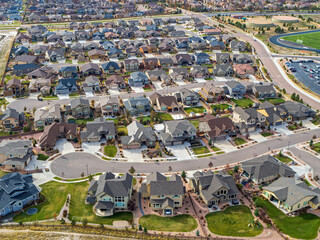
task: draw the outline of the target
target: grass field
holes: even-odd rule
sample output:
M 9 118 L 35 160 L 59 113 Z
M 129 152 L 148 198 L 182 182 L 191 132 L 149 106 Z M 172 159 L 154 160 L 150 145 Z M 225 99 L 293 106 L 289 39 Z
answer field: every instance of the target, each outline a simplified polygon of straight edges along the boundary
M 247 237 L 253 237 L 258 235 L 262 233 L 264 227 L 247 227 L 250 221 L 255 220 L 248 206 L 240 205 L 242 206 L 237 206 L 229 207 L 225 210 L 220 212 L 209 213 L 206 217 L 207 222 L 209 230 L 213 233 L 220 235 L 226 236 Z
M 196 229 L 198 225 L 196 221 L 192 216 L 187 214 L 182 214 L 184 215 L 179 215 L 172 217 L 164 217 L 153 215 L 145 215 L 139 219 L 139 223 L 144 229 L 145 227 L 149 230 L 161 231 L 172 232 L 188 232 L 192 231 Z
M 311 214 L 302 214 L 298 216 L 294 217 L 289 217 L 280 210 L 276 208 L 273 204 L 266 200 L 259 198 L 255 198 L 255 206 L 265 209 L 267 213 L 274 223 L 277 225 L 281 232 L 288 235 L 293 238 L 302 239 L 314 239 L 317 237 L 320 224 L 320 218 L 315 215 Z
M 309 33 L 298 35 L 287 36 L 280 38 L 282 39 L 293 42 L 297 42 L 297 40 L 301 40 L 303 41 L 301 44 L 317 49 L 320 49 L 319 38 L 320 40 L 320 32 L 315 32 L 313 33 Z
M 108 225 L 112 225 L 113 221 L 118 220 L 126 220 L 131 222 L 133 217 L 132 213 L 126 212 L 117 213 L 112 216 L 108 217 L 99 217 L 93 214 L 93 206 L 89 204 L 84 204 L 87 191 L 89 184 L 88 182 L 74 183 L 60 183 L 51 181 L 45 184 L 41 185 L 42 193 L 45 197 L 46 201 L 34 207 L 38 209 L 38 211 L 36 214 L 29 216 L 25 213 L 23 213 L 14 217 L 14 221 L 19 222 L 38 221 L 47 219 L 51 219 L 58 215 L 60 211 L 66 200 L 67 195 L 71 194 L 70 208 L 69 219 L 75 219 L 76 221 L 80 221 L 85 218 L 92 223 L 102 223 Z
M 250 99 L 248 98 L 244 98 L 242 99 L 232 99 L 232 100 L 236 105 L 237 106 L 244 108 L 246 108 L 252 106 L 254 102 Z
M 104 148 L 104 154 L 107 156 L 112 158 L 116 156 L 117 152 L 117 147 L 113 145 L 106 145 Z

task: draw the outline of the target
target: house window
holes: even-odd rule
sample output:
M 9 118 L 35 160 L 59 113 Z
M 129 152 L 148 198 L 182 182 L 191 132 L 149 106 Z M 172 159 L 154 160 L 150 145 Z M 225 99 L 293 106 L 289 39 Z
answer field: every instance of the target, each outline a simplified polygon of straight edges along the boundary
M 174 195 L 173 198 L 179 198 L 179 195 Z
M 176 201 L 174 203 L 175 205 L 179 205 L 181 203 Z

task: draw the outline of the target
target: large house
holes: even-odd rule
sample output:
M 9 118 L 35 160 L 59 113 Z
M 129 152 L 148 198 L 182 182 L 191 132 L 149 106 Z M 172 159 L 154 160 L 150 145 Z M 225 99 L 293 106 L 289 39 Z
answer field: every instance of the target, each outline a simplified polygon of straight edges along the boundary
M 170 112 L 178 112 L 180 109 L 180 107 L 175 97 L 175 96 L 166 95 L 162 95 L 156 92 L 149 96 L 149 98 L 152 105 L 152 106 L 156 106 L 156 107 L 159 111 Z
M 257 184 L 261 184 L 272 181 L 280 177 L 280 176 L 285 177 L 293 177 L 295 176 L 295 172 L 289 167 L 285 164 L 276 160 L 273 156 L 269 155 L 262 155 L 264 156 L 257 157 L 253 159 L 248 160 L 241 163 L 243 174 L 246 178 L 250 179 L 253 183 Z
M 142 97 L 139 97 L 135 98 L 129 98 L 128 100 L 124 101 L 124 105 L 127 111 L 128 110 L 133 116 L 137 116 L 140 114 L 149 114 L 151 109 L 150 102 L 149 104 L 149 99 Z
M 319 208 L 320 198 L 320 189 L 313 187 L 307 185 L 307 183 L 296 178 L 290 178 L 282 177 L 268 185 L 263 188 L 263 196 L 267 198 L 271 202 L 279 208 L 288 213 L 300 210 L 301 209 L 309 207 L 313 209 Z
M 147 146 L 152 148 L 155 147 L 156 143 L 156 137 L 154 132 L 152 128 L 150 127 L 145 127 L 140 123 L 136 121 L 133 121 L 132 123 L 127 126 L 128 136 L 122 136 L 121 138 L 121 142 L 124 149 L 133 149 L 140 148 L 143 144 Z
M 174 214 L 174 210 L 178 208 L 182 207 L 182 205 L 185 193 L 185 188 L 182 181 L 181 177 L 175 174 L 168 178 L 160 173 L 159 172 L 155 172 L 148 175 L 146 179 L 146 182 L 141 184 L 140 192 L 141 192 L 143 198 L 150 198 L 150 204 L 151 209 L 155 211 L 159 211 L 162 215 L 166 215 L 170 216 Z
M 254 108 L 250 108 L 244 109 L 240 107 L 236 107 L 233 109 L 232 118 L 234 122 L 234 123 L 238 129 L 241 133 L 245 133 L 254 131 L 258 128 L 262 127 L 266 125 L 266 118 L 263 114 L 259 112 Z
M 71 106 L 67 106 L 68 111 L 70 111 L 73 117 L 78 118 L 87 118 L 91 116 L 92 114 L 89 101 L 88 99 L 80 98 L 75 98 L 77 99 L 73 99 L 70 101 L 70 105 Z M 69 108 L 70 107 L 70 110 Z
M 14 109 L 8 108 L 4 111 L 4 113 L 0 115 L 0 122 L 2 127 L 6 130 L 12 130 L 19 129 L 22 125 L 24 123 L 25 117 L 24 113 L 20 113 Z
M 82 142 L 98 142 L 104 139 L 108 141 L 109 140 L 115 139 L 115 125 L 113 121 L 107 121 L 102 117 L 98 118 L 97 118 L 92 122 L 87 122 L 86 126 L 86 130 L 82 131 L 81 134 L 81 138 Z
M 39 194 L 41 189 L 33 184 L 33 180 L 32 175 L 23 175 L 18 172 L 14 172 L 16 173 L 11 173 L 7 174 L 0 178 L 0 194 L 1 198 L 0 211 L 0 216 L 4 216 L 12 213 L 20 211 L 23 207 L 32 203 L 39 198 Z
M 35 127 L 40 128 L 44 127 L 44 126 L 52 124 L 55 121 L 59 122 L 60 120 L 61 122 L 61 116 L 60 105 L 58 104 L 56 104 L 54 105 L 48 109 L 44 108 L 37 109 L 34 114 L 34 123 Z
M 94 204 L 93 209 L 95 214 L 102 217 L 109 216 L 113 215 L 114 210 L 121 209 L 127 209 L 132 193 L 132 185 L 133 179 L 132 175 L 127 173 L 124 175 L 117 177 L 111 172 L 107 172 L 100 176 L 98 180 L 92 180 L 90 183 L 86 199 L 86 203 L 90 204 Z
M 182 89 L 180 89 L 180 91 L 176 93 L 175 94 L 176 99 L 177 97 L 177 101 L 182 103 L 187 106 L 194 106 L 198 104 L 199 102 L 199 94 L 191 90 L 184 88 Z
M 28 164 L 31 160 L 33 154 L 32 147 L 32 141 L 30 140 L 3 140 L 0 144 L 0 166 L 4 167 L 4 169 L 9 170 L 23 170 Z
M 225 202 L 230 201 L 236 201 L 237 197 L 239 193 L 238 189 L 234 181 L 233 177 L 223 172 L 213 173 L 212 171 L 202 172 L 197 171 L 193 176 L 194 177 L 190 183 L 194 191 L 199 194 L 202 199 L 207 206 L 210 207 L 214 205 Z
M 159 135 L 164 145 L 169 146 L 178 145 L 182 144 L 186 141 L 189 141 L 195 139 L 197 130 L 192 123 L 191 123 L 187 120 L 175 120 L 173 121 L 166 121 L 162 124 L 164 124 L 164 129 Z
M 219 101 L 224 99 L 225 98 L 225 94 L 224 89 L 218 86 L 216 86 L 213 84 L 205 84 L 199 92 L 199 94 L 206 102 L 211 103 L 215 101 Z

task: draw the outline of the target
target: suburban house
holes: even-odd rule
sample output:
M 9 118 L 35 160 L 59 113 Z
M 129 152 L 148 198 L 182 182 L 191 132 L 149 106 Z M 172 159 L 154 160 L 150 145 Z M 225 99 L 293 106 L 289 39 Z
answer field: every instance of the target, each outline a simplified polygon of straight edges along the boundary
M 97 118 L 92 122 L 87 122 L 86 126 L 86 130 L 83 130 L 80 135 L 81 137 L 82 142 L 99 142 L 104 139 L 107 141 L 110 140 L 115 139 L 115 134 L 116 136 L 115 129 L 115 125 L 113 121 L 107 121 L 102 117 L 98 118 Z
M 89 186 L 86 201 L 87 204 L 93 204 L 94 213 L 98 216 L 102 217 L 109 216 L 113 215 L 114 211 L 120 209 L 127 209 L 132 193 L 132 185 L 133 179 L 132 175 L 127 173 L 121 176 L 116 177 L 113 173 L 107 172 L 100 176 L 98 180 L 92 180 Z
M 58 48 L 54 49 L 49 49 L 46 53 L 45 58 L 50 61 L 53 62 L 55 62 L 60 61 L 65 59 L 65 54 L 63 49 L 61 48 Z
M 139 63 L 138 59 L 125 59 L 124 62 L 124 67 L 125 71 L 129 72 L 134 71 L 140 70 L 139 69 Z
M 199 92 L 199 94 L 206 102 L 211 103 L 217 101 L 223 100 L 225 98 L 225 94 L 224 89 L 218 86 L 213 85 L 215 84 L 210 84 L 206 83 Z
M 224 140 L 228 138 L 230 136 L 234 136 L 235 134 L 235 127 L 231 119 L 229 118 L 219 117 L 217 118 L 210 114 L 208 114 L 204 116 L 204 117 L 200 119 L 199 124 L 199 132 L 203 132 L 205 137 L 208 141 L 213 143 L 220 140 Z
M 227 95 L 228 95 L 232 98 L 239 99 L 243 98 L 243 97 L 246 92 L 246 87 L 242 84 L 240 82 L 234 81 L 227 81 L 225 84 L 226 89 L 227 91 Z
M 23 125 L 25 118 L 24 112 L 20 113 L 16 110 L 15 109 L 7 108 L 0 116 L 0 122 L 2 127 L 6 130 L 12 130 L 19 129 Z
M 207 67 L 208 66 L 192 66 L 190 70 L 190 75 L 195 78 L 205 78 L 209 77 L 210 73 Z
M 167 146 L 181 145 L 182 144 L 186 141 L 188 141 L 196 139 L 196 136 L 197 130 L 192 123 L 191 123 L 187 120 L 174 120 L 172 121 L 166 121 L 163 123 L 164 127 L 164 131 L 160 132 L 159 136 L 163 144 Z
M 215 59 L 216 63 L 221 64 L 226 64 L 230 62 L 231 61 L 230 54 L 228 53 L 215 53 L 214 57 L 214 61 Z
M 117 116 L 120 112 L 120 106 L 118 97 L 114 96 L 112 96 L 108 98 L 100 98 L 98 103 L 97 101 L 97 106 L 95 106 L 95 108 L 97 112 L 101 112 L 104 116 Z
M 177 101 L 182 103 L 187 106 L 193 106 L 198 105 L 199 101 L 199 97 L 198 93 L 195 92 L 191 90 L 184 88 L 180 90 L 180 92 L 175 93 L 175 97 L 177 98 Z
M 23 175 L 18 172 L 14 172 L 16 173 L 11 173 L 7 174 L 0 178 L 0 193 L 1 197 L 0 216 L 4 216 L 12 213 L 20 211 L 23 207 L 32 203 L 39 198 L 39 194 L 41 190 L 40 188 L 33 184 L 33 180 L 32 175 Z
M 191 55 L 182 53 L 179 53 L 177 54 L 172 57 L 173 63 L 173 64 L 178 65 L 185 66 L 192 65 L 193 62 L 192 59 Z
M 244 41 L 242 41 L 232 40 L 230 43 L 230 47 L 232 51 L 242 51 L 242 52 L 246 50 L 246 45 Z
M 195 61 L 198 65 L 207 64 L 211 64 L 210 55 L 204 52 L 199 52 L 201 53 L 195 53 L 194 55 Z
M 233 68 L 231 64 L 216 64 L 212 72 L 214 76 L 223 77 L 229 76 L 233 76 L 234 72 Z
M 77 73 L 78 71 L 77 66 L 62 66 L 59 70 L 59 75 L 60 73 L 63 78 L 77 78 Z
M 120 66 L 118 65 L 119 64 L 113 61 L 111 61 L 106 63 L 101 64 L 101 67 L 104 72 L 104 73 L 109 74 L 115 74 L 120 72 L 121 70 Z
M 158 59 L 156 58 L 144 58 L 142 61 L 142 63 L 145 69 L 152 69 L 150 70 L 157 68 L 158 66 Z
M 166 84 L 171 84 L 172 82 L 170 76 L 165 72 L 167 71 L 162 70 L 154 69 L 156 70 L 152 70 L 146 71 L 146 75 L 147 75 L 150 81 L 161 81 L 165 83 Z
M 6 140 L 6 139 L 1 142 L 0 143 L 0 166 L 1 166 L 6 170 L 23 170 L 28 164 L 31 161 L 33 153 L 32 145 L 32 141 L 30 140 Z
M 62 78 L 64 79 L 59 79 L 59 81 L 55 88 L 55 94 L 58 95 L 63 95 L 78 92 L 78 88 L 76 83 L 76 79 L 74 78 Z
M 20 96 L 22 94 L 23 90 L 21 83 L 22 82 L 18 79 L 11 79 L 5 84 L 5 88 L 3 92 L 4 95 L 7 96 Z
M 83 65 L 80 68 L 81 71 L 84 76 L 93 75 L 100 75 L 102 71 L 101 70 L 99 66 L 97 64 L 93 63 L 87 63 Z
M 77 125 L 72 123 L 64 123 L 62 122 L 58 123 L 54 122 L 53 124 L 46 126 L 45 127 L 39 141 L 39 146 L 40 146 L 42 150 L 48 151 L 52 150 L 55 146 L 56 141 L 60 138 L 65 138 L 70 141 L 71 140 L 75 140 L 77 137 Z
M 239 191 L 234 181 L 233 177 L 221 171 L 222 172 L 215 173 L 211 171 L 201 172 L 198 171 L 193 175 L 194 177 L 190 182 L 192 189 L 197 193 L 198 193 L 206 205 L 209 207 L 222 203 L 230 201 L 237 202 L 237 198 L 239 193 Z
M 72 116 L 76 118 L 87 118 L 91 117 L 92 114 L 90 106 L 89 100 L 84 98 L 75 98 L 77 99 L 72 99 L 69 106 L 66 106 L 67 112 L 71 113 Z
M 134 116 L 138 116 L 141 114 L 149 114 L 151 109 L 150 102 L 149 104 L 149 99 L 142 97 L 139 97 L 135 98 L 129 98 L 129 99 L 124 101 L 124 105 L 126 109 L 127 110 Z
M 246 133 L 254 131 L 258 128 L 260 128 L 266 125 L 266 118 L 263 114 L 259 112 L 254 108 L 250 108 L 244 109 L 241 107 L 234 107 L 232 115 L 232 119 L 237 129 L 242 133 Z
M 148 175 L 145 182 L 142 183 L 140 190 L 141 194 L 144 199 L 148 198 L 150 201 L 149 205 L 153 211 L 159 211 L 161 215 L 170 216 L 174 215 L 174 210 L 182 207 L 186 191 L 184 185 L 183 187 L 183 182 L 180 176 L 174 174 L 168 178 L 160 173 L 159 172 L 155 172 Z
M 13 73 L 17 76 L 25 75 L 39 68 L 40 68 L 40 66 L 34 63 L 30 63 L 26 64 L 15 64 L 13 67 Z
M 60 106 L 59 104 L 55 104 L 48 109 L 46 108 L 41 108 L 36 110 L 34 114 L 34 124 L 36 128 L 42 128 L 47 125 L 49 125 L 56 121 L 56 122 L 60 122 L 61 120 L 61 115 Z
M 145 73 L 141 72 L 133 72 L 130 76 L 128 82 L 131 87 L 143 87 L 149 84 L 149 80 L 147 75 Z
M 140 123 L 136 121 L 133 121 L 132 123 L 127 126 L 128 136 L 121 136 L 121 140 L 122 146 L 125 149 L 134 149 L 139 148 L 143 145 L 145 145 L 150 148 L 154 148 L 156 144 L 156 137 L 152 127 L 145 127 Z
M 318 209 L 320 201 L 320 192 L 319 188 L 314 187 L 310 186 L 305 182 L 299 179 L 295 178 L 290 178 L 282 177 L 268 185 L 263 188 L 263 196 L 267 198 L 271 202 L 286 213 L 294 212 L 304 208 Z
M 277 97 L 277 93 L 272 84 L 268 84 L 262 85 L 255 84 L 254 86 L 253 84 L 252 90 L 256 97 L 256 98 L 263 99 L 271 98 L 275 98 Z
M 270 182 L 280 177 L 294 177 L 296 173 L 292 169 L 285 164 L 279 161 L 274 157 L 270 155 L 265 155 L 258 157 L 245 161 L 241 163 L 241 167 L 243 172 L 242 175 L 249 179 L 254 183 L 259 185 L 265 183 Z
M 253 61 L 251 57 L 246 54 L 241 53 L 239 54 L 234 54 L 233 57 L 233 62 L 236 64 L 251 64 Z
M 82 84 L 82 88 L 83 88 L 85 92 L 100 92 L 101 88 L 100 90 L 100 80 L 95 76 L 91 75 L 85 78 L 85 82 Z
M 248 78 L 250 74 L 251 75 L 254 75 L 255 72 L 253 67 L 251 65 L 247 64 L 235 64 L 233 65 L 234 71 L 236 75 L 237 76 L 241 78 Z
M 281 116 L 284 116 L 287 120 L 288 121 L 298 121 L 306 119 L 315 117 L 316 113 L 314 110 L 307 106 L 301 103 L 297 102 L 289 101 L 285 101 L 287 102 L 282 103 L 276 107 Z M 291 116 L 291 120 L 287 118 Z
M 116 90 L 125 89 L 127 85 L 125 81 L 122 76 L 118 75 L 113 75 L 109 77 L 105 80 L 105 86 L 109 89 Z
M 190 74 L 189 75 L 188 69 L 184 68 L 179 68 L 179 67 L 177 68 L 170 68 L 169 72 L 169 76 L 174 80 L 179 80 L 181 81 L 189 78 Z
M 156 107 L 159 111 L 170 112 L 178 112 L 180 109 L 180 107 L 175 97 L 176 96 L 162 95 L 158 93 L 156 92 L 149 96 L 150 101 L 152 106 L 156 106 Z

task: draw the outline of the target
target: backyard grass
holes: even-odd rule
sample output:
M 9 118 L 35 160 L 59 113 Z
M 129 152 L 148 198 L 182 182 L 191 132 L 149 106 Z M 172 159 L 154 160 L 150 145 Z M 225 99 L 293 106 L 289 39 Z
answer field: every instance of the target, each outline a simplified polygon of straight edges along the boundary
M 293 238 L 300 239 L 314 239 L 317 237 L 320 224 L 320 218 L 315 215 L 311 214 L 302 214 L 298 216 L 293 217 L 289 217 L 267 200 L 257 197 L 259 198 L 254 198 L 255 204 L 258 207 L 265 209 L 267 213 L 274 223 L 277 225 L 281 232 L 288 235 Z
M 248 98 L 244 98 L 242 99 L 232 99 L 232 100 L 236 105 L 237 106 L 244 108 L 246 108 L 252 106 L 254 102 L 250 99 Z
M 88 182 L 74 183 L 60 183 L 52 181 L 45 184 L 41 185 L 42 193 L 45 197 L 46 201 L 36 206 L 31 206 L 38 209 L 38 212 L 36 214 L 29 216 L 25 213 L 23 213 L 14 217 L 14 221 L 18 222 L 20 221 L 24 222 L 31 221 L 38 221 L 47 219 L 51 219 L 58 215 L 60 211 L 66 200 L 67 195 L 71 193 L 69 220 L 75 219 L 76 221 L 80 221 L 85 218 L 92 223 L 102 223 L 108 225 L 112 225 L 113 221 L 118 220 L 126 220 L 131 222 L 133 217 L 132 213 L 126 212 L 116 213 L 112 216 L 108 217 L 99 217 L 93 214 L 92 205 L 84 203 L 88 188 L 89 184 Z
M 293 161 L 294 160 L 290 158 L 290 157 L 282 155 L 283 156 L 276 155 L 275 157 L 280 161 L 286 164 L 287 163 L 289 163 Z
M 284 102 L 285 102 L 285 100 L 281 98 L 268 98 L 270 99 L 262 100 L 260 101 L 263 102 L 267 101 L 275 105 L 280 104 Z
M 297 41 L 302 44 L 306 46 L 308 46 L 316 49 L 320 49 L 319 41 L 320 37 L 320 32 L 315 32 L 313 33 L 309 33 L 297 35 L 286 36 L 281 38 L 282 39 L 293 42 L 297 42 Z M 299 40 L 301 41 L 303 42 L 299 42 Z
M 128 131 L 126 126 L 119 126 L 117 127 L 118 133 L 119 135 L 123 136 L 127 136 L 128 135 Z
M 215 105 L 211 105 L 212 110 L 215 111 L 219 110 L 222 111 L 223 110 L 224 111 L 228 109 L 229 109 L 230 105 L 228 104 L 219 104 Z
M 191 120 L 190 123 L 194 125 L 194 126 L 198 131 L 199 127 L 199 120 Z
M 313 150 L 317 152 L 318 153 L 320 153 L 320 142 L 316 142 L 318 143 L 314 143 L 311 148 Z
M 254 218 L 248 206 L 241 205 L 239 206 L 234 206 L 226 208 L 226 210 L 218 212 L 210 213 L 206 215 L 206 219 L 208 224 L 208 228 L 212 233 L 225 236 L 248 237 L 253 237 L 261 234 L 263 230 L 262 225 L 260 228 L 256 227 L 248 227 L 248 225 Z
M 0 178 L 7 174 L 8 174 L 8 173 L 1 170 L 0 171 Z
M 104 148 L 104 154 L 109 157 L 113 157 L 112 158 L 116 156 L 117 152 L 117 147 L 113 145 L 106 145 Z
M 174 120 L 172 116 L 168 113 L 157 113 L 157 118 L 164 120 L 162 121 L 167 121 Z
M 89 122 L 95 121 L 94 120 L 94 118 L 88 118 L 86 119 L 76 119 L 75 122 L 76 124 L 81 125 L 86 125 L 88 121 Z
M 192 231 L 196 229 L 198 225 L 196 221 L 192 216 L 187 214 L 182 214 L 184 215 L 179 215 L 172 217 L 163 217 L 155 215 L 146 215 L 142 216 L 139 220 L 139 224 L 144 228 L 146 227 L 149 230 L 159 231 L 174 232 L 188 232 Z
M 259 133 L 264 137 L 272 136 L 274 134 L 271 132 L 261 132 L 263 133 Z
M 50 157 L 47 155 L 39 153 L 38 156 L 37 160 L 47 161 L 46 160 Z
M 236 145 L 241 145 L 246 143 L 246 141 L 242 138 L 236 138 L 232 140 L 234 141 Z
M 208 153 L 210 152 L 206 146 L 201 146 L 197 147 L 193 147 L 192 149 L 195 155 L 198 155 Z
M 185 112 L 187 112 L 189 115 L 191 112 L 196 113 L 201 113 L 205 112 L 206 109 L 202 106 L 197 106 L 199 107 L 190 107 L 184 108 Z

